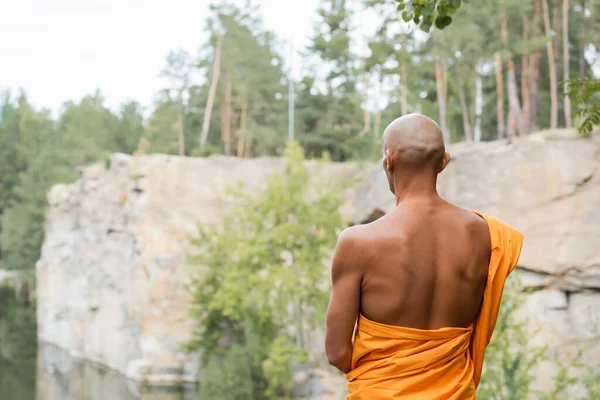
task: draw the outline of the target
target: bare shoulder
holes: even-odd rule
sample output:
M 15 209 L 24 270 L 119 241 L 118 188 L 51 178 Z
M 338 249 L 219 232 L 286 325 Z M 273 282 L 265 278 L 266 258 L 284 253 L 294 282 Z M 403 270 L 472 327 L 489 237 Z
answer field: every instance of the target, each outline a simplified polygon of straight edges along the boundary
M 457 206 L 453 206 L 455 215 L 457 216 L 460 223 L 473 238 L 480 238 L 483 240 L 489 240 L 489 228 L 487 223 L 484 218 L 477 214 L 471 211 Z
M 336 248 L 336 251 L 341 251 L 345 253 L 354 252 L 359 249 L 365 245 L 366 238 L 368 237 L 367 230 L 365 225 L 357 225 L 345 229 L 339 236 L 338 241 Z
M 484 218 L 477 214 L 469 210 L 461 209 L 464 216 L 465 227 L 469 235 L 475 243 L 480 243 L 481 245 L 485 245 L 490 243 L 490 235 L 489 228 L 488 224 Z M 485 253 L 489 250 L 485 248 Z
M 360 265 L 359 259 L 364 252 L 368 247 L 367 241 L 369 237 L 367 225 L 357 225 L 345 229 L 339 236 L 334 255 L 334 265 L 341 263 L 348 266 L 351 265 Z
M 334 282 L 344 276 L 356 275 L 362 273 L 360 269 L 363 262 L 357 258 L 361 255 L 361 248 L 364 248 L 364 230 L 362 226 L 355 226 L 344 229 L 338 238 L 337 244 L 333 253 L 333 258 L 331 268 L 331 272 Z

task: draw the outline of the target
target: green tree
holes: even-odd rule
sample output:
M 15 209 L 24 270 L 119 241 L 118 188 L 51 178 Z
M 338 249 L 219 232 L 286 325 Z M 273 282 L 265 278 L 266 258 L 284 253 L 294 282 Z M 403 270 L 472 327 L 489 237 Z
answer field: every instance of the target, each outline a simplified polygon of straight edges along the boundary
M 144 137 L 146 137 L 150 143 L 149 152 L 153 153 L 172 154 L 178 154 L 180 150 L 182 129 L 183 129 L 182 114 L 182 108 L 177 98 L 173 99 L 168 91 L 164 91 L 158 95 L 154 105 L 154 109 L 145 128 Z
M 119 114 L 120 122 L 118 125 L 115 137 L 115 150 L 121 152 L 128 154 L 132 154 L 136 149 L 144 131 L 144 127 L 143 108 L 140 103 L 134 101 L 123 104 L 120 108 Z
M 183 157 L 186 153 L 186 127 L 187 119 L 186 110 L 190 108 L 186 103 L 188 102 L 194 63 L 189 53 L 183 50 L 169 52 L 167 59 L 167 65 L 161 72 L 161 77 L 166 78 L 169 82 L 169 86 L 165 91 L 170 101 L 178 111 L 175 122 L 171 128 L 176 130 L 177 140 L 177 154 Z
M 576 120 L 580 121 L 578 129 L 580 133 L 586 135 L 590 134 L 595 126 L 600 126 L 600 79 L 593 79 L 586 77 L 577 77 L 563 83 L 567 88 L 566 93 L 572 99 L 574 107 L 573 114 Z
M 303 161 L 303 151 L 297 143 L 290 142 L 285 151 L 285 173 L 271 176 L 264 192 L 256 197 L 238 188 L 231 193 L 236 199 L 233 209 L 224 217 L 220 226 L 200 226 L 198 236 L 193 242 L 198 249 L 197 254 L 189 259 L 197 266 L 190 289 L 193 296 L 191 315 L 196 324 L 193 340 L 188 345 L 189 350 L 201 350 L 207 371 L 201 390 L 211 398 L 243 399 L 248 398 L 260 399 L 277 398 L 286 394 L 291 376 L 289 365 L 291 360 L 302 361 L 306 358 L 310 332 L 322 322 L 328 299 L 327 271 L 324 264 L 343 224 L 338 210 L 342 200 L 336 193 L 340 186 L 329 182 L 312 182 Z
M 375 114 L 374 134 L 378 142 L 381 134 L 382 107 L 387 99 L 394 110 L 395 117 L 406 114 L 414 110 L 419 102 L 418 90 L 414 83 L 415 79 L 410 78 L 418 75 L 413 69 L 411 57 L 418 47 L 413 35 L 409 26 L 398 19 L 394 11 L 394 4 L 386 0 L 364 0 L 364 6 L 373 8 L 381 19 L 373 36 L 368 39 L 368 46 L 370 53 L 365 61 L 365 70 L 370 74 L 371 84 L 375 86 Z
M 359 134 L 364 125 L 362 118 L 361 105 L 362 99 L 357 90 L 357 74 L 358 60 L 351 50 L 351 27 L 352 13 L 346 0 L 322 0 L 318 12 L 318 20 L 314 28 L 315 32 L 307 49 L 313 57 L 309 62 L 319 64 L 319 69 L 314 64 L 310 72 L 303 79 L 298 96 L 298 118 L 301 125 L 299 139 L 309 156 L 320 156 L 327 151 L 334 161 L 365 158 L 371 154 L 372 139 L 367 136 L 361 137 Z M 315 71 L 325 71 L 325 77 L 318 76 Z
M 125 129 L 121 118 L 104 105 L 104 99 L 99 91 L 93 95 L 84 97 L 79 103 L 67 102 L 63 107 L 63 111 L 57 123 L 58 139 L 53 145 L 55 152 L 62 152 L 72 166 L 82 166 L 103 158 L 113 152 L 131 150 L 133 142 L 137 144 L 140 135 L 139 122 L 141 115 L 141 109 L 135 103 L 130 105 L 126 115 L 129 120 L 128 125 L 134 129 L 133 133 Z M 130 125 L 134 119 L 138 119 L 138 124 Z M 120 148 L 124 145 L 128 146 L 128 149 Z
M 1 194 L 0 245 L 5 266 L 10 269 L 32 270 L 39 257 L 44 235 L 43 227 L 47 203 L 47 192 L 55 183 L 70 182 L 77 177 L 76 168 L 104 158 L 110 153 L 119 151 L 132 152 L 141 134 L 143 121 L 140 106 L 136 103 L 124 104 L 119 116 L 104 106 L 102 95 L 97 94 L 83 98 L 79 103 L 66 103 L 57 122 L 52 121 L 47 111 L 38 112 L 29 105 L 25 96 L 21 94 L 14 102 L 5 96 L 0 123 L 0 142 L 6 157 L 0 164 L 3 185 Z
M 242 9 L 229 2 L 222 2 L 210 6 L 210 15 L 207 21 L 208 44 L 202 49 L 202 59 L 198 67 L 210 81 L 218 71 L 219 84 L 213 106 L 221 111 L 212 113 L 208 135 L 208 142 L 214 145 L 222 143 L 225 154 L 247 157 L 253 155 L 281 154 L 286 136 L 284 132 L 286 120 L 285 81 L 282 69 L 283 59 L 276 49 L 276 39 L 272 32 L 265 29 L 258 8 L 250 5 Z M 190 100 L 195 104 L 207 105 L 209 94 L 209 90 L 203 90 L 196 93 L 202 98 Z M 218 46 L 220 50 L 220 63 L 214 63 Z M 219 70 L 213 71 L 216 66 Z
M 0 148 L 4 156 L 0 164 L 0 172 L 2 179 L 0 230 L 0 248 L 5 267 L 9 269 L 31 269 L 39 255 L 43 233 L 43 208 L 45 204 L 45 193 L 48 188 L 45 180 L 51 172 L 44 160 L 48 152 L 48 148 L 56 136 L 54 125 L 47 112 L 36 112 L 27 101 L 26 97 L 23 93 L 13 102 L 7 94 L 4 100 L 0 130 Z M 41 182 L 36 179 L 39 175 Z
M 547 49 L 546 61 L 549 71 L 539 68 L 539 56 L 523 57 L 521 61 L 521 90 L 523 110 L 522 115 L 518 110 L 516 101 L 515 74 L 511 54 L 522 54 L 532 49 L 536 45 L 515 45 L 514 40 L 506 41 L 502 52 L 508 65 L 509 99 L 509 109 L 512 116 L 508 124 L 519 124 L 521 131 L 527 133 L 531 130 L 530 121 L 535 129 L 535 120 L 549 119 L 553 128 L 558 124 L 558 106 L 556 62 L 558 58 L 553 56 L 558 47 L 554 48 L 550 41 L 554 40 L 549 36 L 551 32 L 560 35 L 555 26 L 551 27 L 549 4 L 553 9 L 561 6 L 557 3 L 553 4 L 545 0 L 536 5 L 536 8 L 543 6 L 543 17 L 546 36 L 545 41 Z M 468 1 L 456 0 L 394 0 L 404 22 L 412 21 L 428 33 L 434 25 L 437 29 L 444 29 L 453 22 L 452 16 Z M 598 18 L 597 6 L 592 2 L 584 0 L 578 6 L 578 25 L 568 24 L 568 18 L 563 19 L 563 25 L 569 29 L 564 38 L 564 63 L 568 63 L 570 52 L 569 48 L 573 47 L 577 49 L 580 75 L 585 79 L 587 66 L 585 58 L 585 49 L 597 35 L 597 30 L 590 28 Z M 528 27 L 523 27 L 523 41 L 531 26 L 526 9 L 531 9 L 536 2 L 521 2 L 509 0 L 493 2 L 497 6 L 513 13 L 508 33 L 514 32 L 513 27 L 517 27 L 514 11 L 525 16 L 522 23 Z M 593 78 L 589 84 L 583 86 L 574 78 L 572 90 L 566 89 L 568 98 L 565 105 L 568 111 L 569 101 L 576 101 L 586 97 L 595 97 Z M 589 106 L 581 105 L 573 112 L 573 116 L 582 118 L 578 130 L 583 134 L 589 133 L 595 124 L 595 111 Z M 494 20 L 494 16 L 503 15 L 486 12 L 485 2 L 477 2 L 477 7 L 470 6 L 474 14 Z M 551 102 L 551 107 L 536 107 L 539 95 L 544 102 Z M 542 92 L 538 93 L 538 75 L 544 77 Z M 502 133 L 503 114 L 498 113 L 498 125 Z M 540 23 L 542 13 L 532 20 L 536 31 L 535 25 Z M 569 5 L 567 1 L 562 12 L 569 12 Z M 503 100 L 499 99 L 498 108 L 503 107 Z M 569 43 L 572 36 L 577 38 L 573 44 Z M 462 13 L 455 18 L 461 18 L 468 14 Z M 534 34 L 532 38 L 535 44 L 538 39 Z M 489 35 L 479 35 L 489 40 Z M 565 64 L 564 69 L 569 70 L 569 64 Z M 574 34 L 571 29 L 579 29 Z M 569 124 L 567 116 L 564 123 Z M 566 81 L 565 88 L 570 84 Z
M 18 400 L 29 400 L 35 398 L 36 390 L 36 354 L 37 344 L 35 307 L 25 305 L 14 298 L 14 288 L 0 285 L 0 393 L 8 394 L 11 399 Z
M 533 369 L 545 356 L 545 348 L 533 348 L 529 343 L 530 337 L 527 326 L 528 321 L 520 316 L 519 310 L 523 305 L 524 299 L 519 278 L 516 272 L 507 281 L 500 311 L 495 327 L 492 339 L 486 350 L 483 372 L 478 390 L 477 397 L 485 400 L 528 399 L 532 392 L 531 386 L 534 380 Z

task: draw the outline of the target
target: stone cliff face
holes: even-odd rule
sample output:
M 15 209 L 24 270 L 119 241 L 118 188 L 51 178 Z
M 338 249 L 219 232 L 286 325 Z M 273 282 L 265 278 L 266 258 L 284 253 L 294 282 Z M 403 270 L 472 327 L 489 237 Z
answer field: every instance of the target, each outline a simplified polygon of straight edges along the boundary
M 188 337 L 189 327 L 180 318 L 185 315 L 187 295 L 183 287 L 188 275 L 185 263 L 188 236 L 195 234 L 196 222 L 216 224 L 232 202 L 224 190 L 240 180 L 252 191 L 261 191 L 269 174 L 282 170 L 282 161 L 277 159 L 241 160 L 220 157 L 200 159 L 159 156 L 135 157 L 113 155 L 108 168 L 100 164 L 84 169 L 80 180 L 73 184 L 55 186 L 50 193 L 45 243 L 37 266 L 39 338 L 77 355 L 106 365 L 136 380 L 172 383 L 195 380 L 197 373 L 196 359 L 181 354 L 179 345 Z M 500 143 L 490 143 L 475 147 L 456 145 L 449 150 L 455 159 L 440 178 L 440 193 L 460 205 L 499 217 L 524 232 L 526 240 L 519 266 L 526 285 L 533 290 L 525 306 L 525 312 L 532 318 L 532 329 L 541 328 L 535 341 L 548 344 L 553 351 L 563 350 L 576 344 L 585 346 L 588 362 L 600 359 L 600 250 L 600 147 L 595 140 L 548 134 L 532 136 L 511 146 Z M 343 179 L 359 178 L 360 182 L 349 189 L 343 212 L 356 224 L 393 210 L 394 203 L 380 166 L 340 165 L 309 163 L 313 175 L 325 174 Z M 543 379 L 552 365 L 540 366 L 540 383 L 543 388 L 549 379 Z
M 87 359 L 124 373 L 131 379 L 156 384 L 177 384 L 198 379 L 197 358 L 183 355 L 179 349 L 189 336 L 190 328 L 182 319 L 187 315 L 188 295 L 184 287 L 189 274 L 186 265 L 186 255 L 192 250 L 187 243 L 188 238 L 197 233 L 197 223 L 216 224 L 233 200 L 226 193 L 227 188 L 242 182 L 250 192 L 261 191 L 269 175 L 283 169 L 283 161 L 279 159 L 241 160 L 218 157 L 208 159 L 175 157 L 159 155 L 138 158 L 117 154 L 112 156 L 108 167 L 102 163 L 83 169 L 79 181 L 70 185 L 59 185 L 50 190 L 45 240 L 37 267 L 38 335 L 40 340 L 67 350 L 73 355 Z M 353 179 L 356 174 L 356 166 L 309 163 L 311 175 L 336 174 L 342 179 Z M 344 213 L 349 216 L 353 202 L 349 202 Z

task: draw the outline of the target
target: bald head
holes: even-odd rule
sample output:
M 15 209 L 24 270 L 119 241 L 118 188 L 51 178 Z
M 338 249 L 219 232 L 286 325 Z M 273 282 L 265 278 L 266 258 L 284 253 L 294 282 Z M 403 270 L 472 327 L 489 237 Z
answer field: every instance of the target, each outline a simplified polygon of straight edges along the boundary
M 443 167 L 445 148 L 441 130 L 437 123 L 425 116 L 418 114 L 410 114 L 401 117 L 395 120 L 385 129 L 383 137 L 383 149 L 387 160 L 387 164 L 392 164 L 403 169 L 409 169 L 413 171 L 425 171 L 429 170 L 433 171 L 437 174 Z

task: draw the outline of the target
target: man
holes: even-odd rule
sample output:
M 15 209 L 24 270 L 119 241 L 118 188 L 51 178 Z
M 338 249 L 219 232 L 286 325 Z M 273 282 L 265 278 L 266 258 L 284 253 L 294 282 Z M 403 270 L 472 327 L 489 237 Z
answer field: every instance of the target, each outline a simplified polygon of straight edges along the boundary
M 484 351 L 491 337 L 497 316 L 505 280 L 518 261 L 523 239 L 520 233 L 496 219 L 452 205 L 439 196 L 436 189 L 437 175 L 445 169 L 451 158 L 445 150 L 440 128 L 434 121 L 422 115 L 412 114 L 397 119 L 386 128 L 383 138 L 384 159 L 383 166 L 392 192 L 396 197 L 396 209 L 373 223 L 352 227 L 341 233 L 334 255 L 332 269 L 333 288 L 327 318 L 326 352 L 330 363 L 346 374 L 349 400 L 413 399 L 418 400 L 447 399 L 474 399 L 482 368 Z

